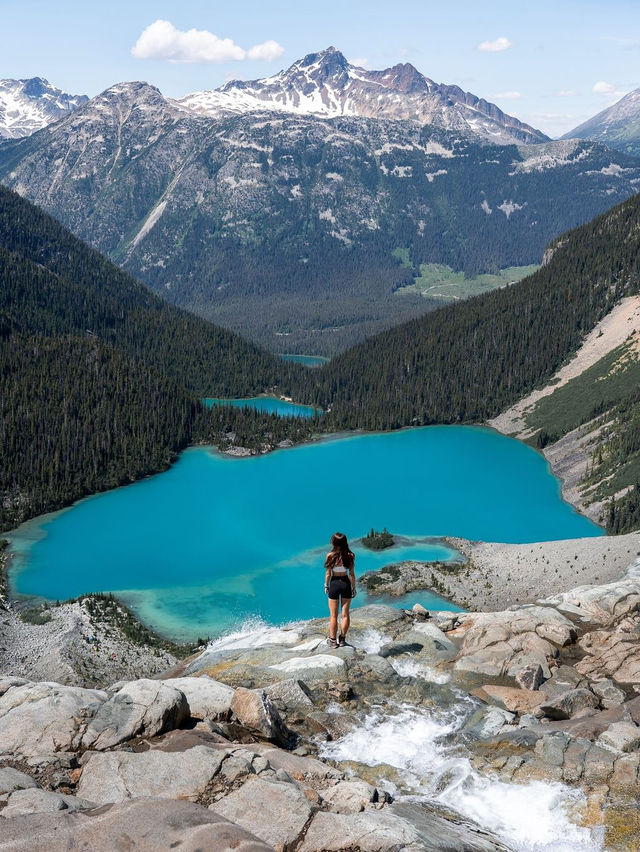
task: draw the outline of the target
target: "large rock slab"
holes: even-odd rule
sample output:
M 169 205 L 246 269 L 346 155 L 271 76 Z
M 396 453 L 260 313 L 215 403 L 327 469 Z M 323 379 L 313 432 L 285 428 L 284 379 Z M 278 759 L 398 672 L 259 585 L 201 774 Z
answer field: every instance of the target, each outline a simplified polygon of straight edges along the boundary
M 29 684 L 31 682 L 24 678 L 9 676 L 0 677 L 0 697 L 4 695 L 8 690 L 14 687 Z
M 310 691 L 304 682 L 296 678 L 290 678 L 266 687 L 265 691 L 271 700 L 275 703 L 277 707 L 284 710 L 289 709 L 313 707 L 313 702 Z
M 403 804 L 386 807 L 381 810 L 368 809 L 361 813 L 346 815 L 327 812 L 317 813 L 309 826 L 303 843 L 299 848 L 300 852 L 342 852 L 353 849 L 359 852 L 390 852 L 397 849 L 406 852 L 442 852 L 446 850 L 473 850 L 477 852 L 510 852 L 496 836 L 457 814 L 435 806 L 418 804 Z
M 251 747 L 265 758 L 274 769 L 284 771 L 291 778 L 315 789 L 326 788 L 328 783 L 343 779 L 345 774 L 330 765 L 312 757 L 300 756 L 284 750 L 271 747 L 257 745 Z
M 80 741 L 83 747 L 99 750 L 111 748 L 136 736 L 142 735 L 150 737 L 177 727 L 189 717 L 189 706 L 184 694 L 179 690 L 160 681 L 142 679 L 126 684 L 107 701 L 100 706 L 88 725 Z
M 219 770 L 226 755 L 226 751 L 205 746 L 195 746 L 183 752 L 164 752 L 156 749 L 141 753 L 123 752 L 95 753 L 91 755 L 84 766 L 77 789 L 78 795 L 91 800 L 100 805 L 122 801 L 129 798 L 161 796 L 167 798 L 196 800 Z
M 306 826 L 315 810 L 305 793 L 297 784 L 254 778 L 248 779 L 244 785 L 210 806 L 210 809 L 247 829 L 276 849 L 294 849 L 302 835 Z
M 626 622 L 619 623 L 615 630 L 604 630 L 592 631 L 581 638 L 579 646 L 585 653 L 585 657 L 574 666 L 582 674 L 596 680 L 610 679 L 619 684 L 631 685 L 640 684 L 640 646 L 637 630 L 640 626 L 638 619 L 630 619 Z
M 629 752 L 637 750 L 640 746 L 640 728 L 631 722 L 627 722 L 622 721 L 613 724 L 599 736 L 599 742 L 623 752 Z
M 332 811 L 338 813 L 347 814 L 358 813 L 364 810 L 367 805 L 378 800 L 379 796 L 376 787 L 361 779 L 342 781 L 332 787 L 319 791 L 322 798 L 329 804 Z
M 418 831 L 409 823 L 392 815 L 388 811 L 369 810 L 365 812 L 347 815 L 329 812 L 320 812 L 315 815 L 306 833 L 303 843 L 299 848 L 300 852 L 342 852 L 353 849 L 359 852 L 388 852 L 392 850 L 403 850 L 403 852 L 417 852 L 426 848 L 420 842 Z
M 235 690 L 230 709 L 244 727 L 262 738 L 284 745 L 288 743 L 289 733 L 277 709 L 267 694 L 264 690 L 251 690 L 240 687 Z
M 552 719 L 557 720 L 570 719 L 581 711 L 589 709 L 596 709 L 599 705 L 599 700 L 590 690 L 583 688 L 569 690 L 551 699 L 547 698 L 540 706 L 541 711 Z
M 11 818 L 33 813 L 54 813 L 62 811 L 72 812 L 96 808 L 96 803 L 70 795 L 65 795 L 36 788 L 19 790 L 12 793 L 5 808 L 0 812 L 0 816 L 4 818 Z M 0 827 L 0 838 L 2 834 L 2 827 Z M 3 843 L 0 839 L 0 849 Z
M 42 682 L 11 686 L 0 698 L 0 754 L 17 754 L 29 757 L 61 751 L 72 750 L 77 744 L 78 737 L 87 721 L 91 719 L 106 699 L 106 692 L 59 685 L 54 683 Z
M 191 716 L 202 720 L 226 720 L 229 714 L 235 689 L 204 675 L 199 677 L 185 677 L 165 679 L 163 683 L 182 692 L 187 700 Z
M 273 851 L 271 847 L 246 830 L 229 822 L 218 814 L 192 803 L 167 799 L 138 799 L 86 812 L 49 814 L 35 814 L 8 819 L 2 826 L 2 846 L 12 852 L 32 852 L 37 849 L 52 852 L 68 852 L 72 850 L 85 850 L 94 852 L 123 852 L 128 849 L 137 852 L 160 852 L 176 848 L 181 852 L 266 852 Z
M 16 790 L 28 789 L 37 787 L 36 782 L 30 776 L 11 767 L 0 767 L 0 795 L 11 793 Z
M 279 663 L 273 664 L 270 668 L 306 681 L 313 681 L 337 676 L 344 671 L 345 663 L 343 659 L 337 655 L 325 654 L 315 654 L 307 657 L 293 657 Z
M 510 712 L 521 714 L 531 714 L 537 711 L 544 699 L 543 695 L 535 691 L 488 684 L 472 692 L 472 694 L 489 704 L 499 707 Z
M 526 606 L 514 611 L 468 614 L 463 618 L 459 627 L 450 632 L 448 639 L 461 640 L 462 644 L 454 668 L 455 679 L 469 686 L 479 686 L 481 681 L 514 685 L 523 679 L 523 673 L 540 668 L 544 677 L 550 677 L 548 660 L 558 656 L 561 648 L 573 643 L 577 637 L 576 628 L 570 620 L 551 607 L 539 606 Z

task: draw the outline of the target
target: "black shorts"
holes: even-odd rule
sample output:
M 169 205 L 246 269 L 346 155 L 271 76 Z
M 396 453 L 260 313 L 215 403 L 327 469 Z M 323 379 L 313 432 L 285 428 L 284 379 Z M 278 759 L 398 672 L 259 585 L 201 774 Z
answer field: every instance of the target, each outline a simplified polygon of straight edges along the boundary
M 330 580 L 329 587 L 328 596 L 330 600 L 347 599 L 351 599 L 353 596 L 351 583 L 349 578 L 345 576 L 335 576 Z

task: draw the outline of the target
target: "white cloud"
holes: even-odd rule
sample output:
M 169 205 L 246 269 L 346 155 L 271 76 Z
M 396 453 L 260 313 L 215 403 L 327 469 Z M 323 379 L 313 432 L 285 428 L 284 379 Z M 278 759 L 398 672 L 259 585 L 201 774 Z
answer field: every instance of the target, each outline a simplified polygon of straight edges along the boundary
M 366 68 L 370 68 L 370 63 L 368 59 L 363 57 L 357 57 L 355 58 L 351 58 L 348 60 L 350 64 L 357 67 Z
M 492 96 L 495 99 L 518 99 L 522 97 L 522 94 L 518 91 L 507 91 L 505 92 L 497 93 Z
M 512 42 L 508 38 L 501 36 L 492 41 L 484 41 L 477 45 L 477 50 L 485 52 L 498 52 L 503 51 L 513 46 Z
M 595 94 L 600 94 L 609 98 L 619 98 L 625 95 L 626 91 L 622 90 L 618 90 L 614 84 L 604 81 L 598 81 L 593 85 L 592 90 Z
M 593 86 L 592 90 L 594 93 L 603 94 L 609 95 L 615 93 L 615 87 L 613 84 L 603 81 L 597 81 Z
M 561 89 L 556 92 L 556 96 L 563 97 L 572 97 L 577 96 L 578 93 L 576 91 L 568 89 Z
M 269 40 L 254 46 L 247 51 L 247 55 L 250 60 L 261 60 L 272 61 L 281 56 L 284 52 L 284 48 L 277 42 L 273 40 Z
M 176 63 L 219 63 L 249 59 L 273 60 L 285 51 L 276 41 L 268 41 L 245 50 L 229 38 L 220 38 L 209 31 L 193 29 L 185 31 L 178 30 L 170 21 L 159 19 L 144 29 L 130 53 L 136 58 L 145 59 L 163 59 Z

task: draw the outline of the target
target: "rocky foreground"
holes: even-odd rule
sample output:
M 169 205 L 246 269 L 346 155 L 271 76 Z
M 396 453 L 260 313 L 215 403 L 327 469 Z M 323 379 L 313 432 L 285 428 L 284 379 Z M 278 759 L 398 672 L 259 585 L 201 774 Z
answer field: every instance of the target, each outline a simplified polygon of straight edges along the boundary
M 0 677 L 0 849 L 185 850 L 447 850 L 498 850 L 530 848 L 509 811 L 509 795 L 522 789 L 533 805 L 552 788 L 555 794 L 556 842 L 582 841 L 584 848 L 637 849 L 640 748 L 640 584 L 636 567 L 623 579 L 604 586 L 587 586 L 529 605 L 495 613 L 432 613 L 369 605 L 354 612 L 353 646 L 330 651 L 325 642 L 325 621 L 304 622 L 285 629 L 266 628 L 221 639 L 159 678 L 121 681 L 98 690 L 12 676 Z M 479 810 L 486 824 L 478 825 L 472 801 L 489 789 L 505 802 L 504 813 Z

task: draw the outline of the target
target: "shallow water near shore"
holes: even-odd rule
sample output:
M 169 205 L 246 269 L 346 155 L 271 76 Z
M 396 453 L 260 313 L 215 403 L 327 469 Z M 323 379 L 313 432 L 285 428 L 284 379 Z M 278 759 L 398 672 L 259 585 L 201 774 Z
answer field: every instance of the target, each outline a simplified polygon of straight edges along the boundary
M 376 553 L 356 547 L 356 574 L 406 559 L 427 561 L 453 559 L 456 554 L 429 539 L 450 535 L 476 540 L 523 542 L 602 535 L 602 530 L 561 500 L 559 484 L 541 455 L 519 442 L 480 427 L 429 427 L 328 440 L 260 456 L 232 460 L 204 447 L 188 449 L 168 472 L 85 500 L 64 511 L 29 522 L 9 536 L 14 555 L 10 578 L 13 593 L 63 599 L 94 591 L 113 591 L 123 598 L 146 623 L 176 640 L 217 635 L 254 615 L 272 624 L 325 615 L 323 559 L 330 533 L 339 528 L 355 539 L 367 533 L 371 526 L 408 537 L 399 547 Z M 395 603 L 421 602 L 428 608 L 446 608 L 447 603 L 425 591 Z M 354 605 L 372 602 L 360 593 Z
M 233 399 L 211 398 L 203 398 L 203 403 L 210 408 L 214 406 L 228 406 L 239 408 L 251 409 L 268 414 L 276 414 L 282 417 L 298 417 L 311 418 L 317 412 L 322 413 L 312 406 L 304 405 L 274 397 L 264 396 Z
M 316 368 L 322 366 L 329 361 L 329 358 L 322 356 L 291 354 L 282 353 L 278 356 L 283 360 L 297 363 L 310 368 Z

